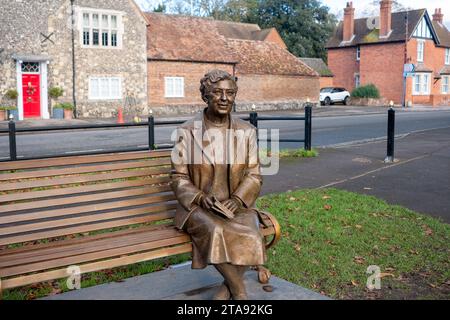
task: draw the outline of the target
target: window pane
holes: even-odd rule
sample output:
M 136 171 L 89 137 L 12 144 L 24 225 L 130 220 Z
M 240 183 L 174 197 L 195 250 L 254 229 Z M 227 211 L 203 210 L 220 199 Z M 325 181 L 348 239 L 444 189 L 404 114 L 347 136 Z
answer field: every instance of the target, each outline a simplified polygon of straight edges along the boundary
M 101 79 L 100 80 L 100 96 L 105 99 L 109 98 L 109 82 L 107 78 L 103 78 Z
M 88 29 L 84 29 L 83 32 L 83 44 L 85 45 L 89 45 L 90 43 L 90 30 Z
M 91 79 L 90 82 L 90 94 L 91 98 L 99 98 L 99 80 L 97 79 Z
M 109 27 L 108 20 L 108 16 L 106 15 L 102 15 L 102 28 L 107 28 Z
M 85 27 L 89 27 L 89 14 L 87 13 L 83 13 L 83 26 Z
M 114 79 L 111 79 L 111 98 L 119 98 L 120 96 L 120 84 L 119 86 L 120 80 L 116 78 L 112 78 Z
M 415 92 L 418 93 L 420 92 L 420 75 L 417 75 L 414 77 L 415 81 Z
M 116 47 L 117 45 L 117 31 L 111 31 L 111 46 L 112 46 Z
M 423 92 L 421 93 L 428 93 L 428 82 L 429 76 L 426 74 L 424 74 L 423 77 Z
M 165 78 L 165 96 L 168 97 L 172 97 L 173 95 L 173 79 L 171 78 Z
M 113 16 L 115 15 L 111 16 L 111 28 L 117 28 L 117 16 Z
M 92 17 L 92 21 L 93 27 L 94 27 L 98 28 L 99 26 L 99 18 L 98 14 L 93 14 Z
M 102 34 L 102 45 L 104 46 L 108 46 L 108 33 L 107 31 L 103 31 Z
M 99 30 L 97 29 L 93 29 L 93 45 L 99 45 Z

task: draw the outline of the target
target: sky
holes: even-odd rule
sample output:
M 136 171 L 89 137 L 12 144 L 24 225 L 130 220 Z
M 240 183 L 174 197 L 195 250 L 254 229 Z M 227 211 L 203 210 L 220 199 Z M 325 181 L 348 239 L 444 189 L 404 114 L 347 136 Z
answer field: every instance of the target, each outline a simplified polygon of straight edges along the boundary
M 436 8 L 441 8 L 444 15 L 444 22 L 449 30 L 450 28 L 450 1 L 440 0 L 398 0 L 403 6 L 411 8 L 416 9 L 426 8 L 431 18 Z M 342 18 L 343 10 L 349 0 L 321 0 L 322 3 L 329 7 L 331 12 Z M 352 0 L 353 4 L 353 7 L 355 7 L 355 13 L 356 17 L 360 17 L 364 10 L 371 8 L 370 4 L 374 0 Z
M 403 6 L 415 9 L 427 8 L 430 15 L 430 19 L 436 8 L 441 8 L 444 15 L 444 22 L 449 30 L 450 28 L 450 1 L 446 0 L 398 0 Z M 341 20 L 343 13 L 343 9 L 349 0 L 319 0 L 325 5 L 329 7 L 331 12 L 337 15 Z M 355 13 L 357 18 L 361 16 L 366 11 L 374 10 L 377 11 L 376 8 L 370 5 L 374 0 L 352 0 L 355 8 Z M 171 2 L 167 0 L 135 0 L 137 4 L 141 6 L 141 8 L 146 9 L 153 7 L 162 2 Z

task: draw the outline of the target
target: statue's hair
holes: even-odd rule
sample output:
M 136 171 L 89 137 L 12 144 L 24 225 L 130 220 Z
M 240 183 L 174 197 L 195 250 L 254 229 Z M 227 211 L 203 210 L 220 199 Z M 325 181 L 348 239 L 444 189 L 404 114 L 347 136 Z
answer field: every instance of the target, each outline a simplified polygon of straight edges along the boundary
M 237 77 L 233 76 L 227 72 L 222 70 L 214 69 L 205 74 L 204 76 L 200 81 L 201 87 L 200 85 L 200 90 L 202 98 L 205 102 L 208 102 L 207 96 L 206 96 L 209 90 L 213 83 L 216 83 L 223 80 L 229 80 L 233 82 L 237 91 L 238 88 L 237 83 Z

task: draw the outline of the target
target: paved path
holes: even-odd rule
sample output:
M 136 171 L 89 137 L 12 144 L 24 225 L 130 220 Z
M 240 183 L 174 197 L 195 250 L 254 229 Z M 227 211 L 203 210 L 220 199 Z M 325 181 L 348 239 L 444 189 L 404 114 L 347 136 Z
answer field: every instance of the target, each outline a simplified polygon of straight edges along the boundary
M 192 270 L 190 264 L 172 266 L 165 270 L 131 278 L 122 282 L 110 283 L 68 292 L 66 293 L 44 298 L 43 300 L 211 300 L 223 280 L 219 273 L 212 267 L 208 267 L 202 270 Z M 329 298 L 291 283 L 279 278 L 272 276 L 270 280 L 270 284 L 273 288 L 273 292 L 267 292 L 263 290 L 263 285 L 257 281 L 257 275 L 255 271 L 247 271 L 245 282 L 250 300 L 325 300 Z
M 419 212 L 440 218 L 450 224 L 450 128 L 425 131 L 411 134 L 396 140 L 395 145 L 395 157 L 397 162 L 389 164 L 383 163 L 386 153 L 386 141 L 381 141 L 356 145 L 349 145 L 336 148 L 329 148 L 319 149 L 320 154 L 319 158 L 297 159 L 282 159 L 278 175 L 264 177 L 263 194 L 276 193 L 305 188 L 315 188 L 334 187 L 365 194 L 373 195 L 383 199 L 392 204 L 398 204 Z

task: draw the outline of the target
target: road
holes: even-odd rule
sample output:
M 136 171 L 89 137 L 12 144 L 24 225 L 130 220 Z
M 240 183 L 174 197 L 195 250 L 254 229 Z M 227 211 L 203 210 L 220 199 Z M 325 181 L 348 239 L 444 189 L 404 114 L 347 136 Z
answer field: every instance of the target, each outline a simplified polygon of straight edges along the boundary
M 92 130 L 23 134 L 17 135 L 17 151 L 18 157 L 42 157 L 61 154 L 74 154 L 91 151 L 106 151 L 121 148 L 132 148 L 148 146 L 147 129 L 143 128 L 133 128 Z M 383 114 L 356 115 L 342 116 L 313 117 L 312 143 L 314 147 L 321 147 L 358 141 L 381 138 L 386 137 L 387 125 L 387 112 Z M 399 135 L 429 129 L 450 127 L 450 111 L 397 112 L 396 118 L 396 134 Z M 259 121 L 259 129 L 279 129 L 280 138 L 293 139 L 303 139 L 304 121 Z M 172 126 L 156 127 L 156 144 L 170 143 L 170 135 L 176 127 Z M 0 136 L 0 159 L 7 159 L 9 155 L 9 144 L 7 136 Z M 296 148 L 303 147 L 302 143 L 280 143 L 280 148 Z

